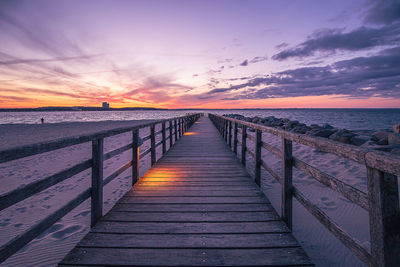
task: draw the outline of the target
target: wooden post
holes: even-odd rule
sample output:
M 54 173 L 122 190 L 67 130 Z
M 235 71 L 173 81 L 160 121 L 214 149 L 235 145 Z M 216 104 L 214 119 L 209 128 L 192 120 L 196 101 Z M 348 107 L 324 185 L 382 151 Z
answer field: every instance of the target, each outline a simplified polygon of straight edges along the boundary
M 166 127 L 165 122 L 162 122 L 162 154 L 164 155 L 166 152 Z
M 177 135 L 178 135 L 177 128 L 177 121 L 175 118 L 174 123 L 174 130 L 175 142 L 176 142 L 178 138 Z
M 292 229 L 292 169 L 293 165 L 292 154 L 292 141 L 286 139 L 282 136 L 282 153 L 283 151 L 282 168 L 283 181 L 282 188 L 282 198 L 281 215 L 282 219 L 290 230 Z
M 375 266 L 382 266 L 386 267 L 393 266 L 400 266 L 400 233 L 399 229 L 400 225 L 399 197 L 397 176 L 389 174 L 367 166 L 367 178 L 368 186 L 369 208 L 370 234 L 371 252 L 372 258 L 376 260 Z
M 182 127 L 181 125 L 182 132 L 182 136 L 184 134 L 185 130 L 185 118 L 182 118 L 181 121 Z
M 132 186 L 136 183 L 139 177 L 139 130 L 134 130 L 132 133 Z
M 237 154 L 238 137 L 238 125 L 235 121 L 234 126 L 234 134 L 233 149 L 234 153 Z
M 172 147 L 173 143 L 173 127 L 172 120 L 170 120 L 169 123 L 169 134 L 170 148 Z
M 241 158 L 241 162 L 245 167 L 246 163 L 246 147 L 247 131 L 247 126 L 243 125 L 242 128 L 242 149 Z
M 256 134 L 255 151 L 255 183 L 259 186 L 261 186 L 261 157 L 262 139 L 262 134 L 261 130 L 256 130 Z
M 178 119 L 178 136 L 180 139 L 181 135 L 181 119 Z
M 91 227 L 93 227 L 102 216 L 103 204 L 103 148 L 104 138 L 99 138 L 101 139 L 96 139 L 92 141 L 92 159 L 93 163 L 92 167 L 91 202 Z
M 229 146 L 231 149 L 232 145 L 232 123 L 233 122 L 229 121 Z
M 151 143 L 151 167 L 154 163 L 155 165 L 156 159 L 156 155 L 155 138 L 155 125 L 153 124 L 154 125 L 150 126 L 151 131 L 150 135 Z
M 225 120 L 225 130 L 224 128 L 225 132 L 225 141 L 228 145 L 228 135 L 229 137 L 228 128 L 228 123 L 229 125 L 228 120 Z

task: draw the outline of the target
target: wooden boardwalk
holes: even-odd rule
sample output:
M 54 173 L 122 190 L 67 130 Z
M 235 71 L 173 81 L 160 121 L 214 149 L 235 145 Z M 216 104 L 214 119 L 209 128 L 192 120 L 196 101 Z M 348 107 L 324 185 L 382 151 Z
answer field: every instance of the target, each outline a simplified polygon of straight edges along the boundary
M 91 230 L 59 264 L 61 266 L 186 266 L 306 266 L 312 265 L 311 261 L 274 210 L 269 201 L 254 182 L 208 118 L 203 116 L 190 129 L 136 184 Z

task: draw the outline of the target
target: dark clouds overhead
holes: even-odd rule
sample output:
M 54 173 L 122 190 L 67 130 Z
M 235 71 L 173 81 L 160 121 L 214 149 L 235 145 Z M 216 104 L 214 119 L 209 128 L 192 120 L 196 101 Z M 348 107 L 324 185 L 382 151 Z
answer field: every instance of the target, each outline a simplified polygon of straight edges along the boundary
M 215 95 L 227 100 L 246 99 L 259 99 L 288 97 L 309 96 L 332 95 L 345 95 L 351 98 L 367 98 L 375 96 L 400 98 L 400 47 L 395 48 L 387 49 L 373 56 L 367 57 L 359 57 L 348 60 L 339 61 L 333 64 L 320 67 L 306 67 L 287 70 L 263 77 L 251 79 L 244 83 L 231 86 L 227 88 L 217 88 L 208 92 L 207 95 Z
M 392 25 L 376 28 L 361 27 L 350 32 L 345 32 L 341 29 L 328 29 L 320 30 L 314 33 L 304 42 L 292 48 L 285 49 L 272 57 L 275 60 L 283 60 L 294 57 L 305 57 L 314 55 L 317 52 L 335 52 L 339 50 L 355 51 L 387 45 L 393 45 L 399 43 L 400 39 L 400 24 L 397 23 Z
M 273 56 L 272 59 L 281 61 L 291 58 L 300 58 L 312 56 L 319 52 L 326 53 L 334 53 L 340 51 L 356 51 L 370 49 L 377 47 L 384 46 L 398 45 L 400 42 L 400 0 L 380 0 L 378 1 L 370 1 L 369 6 L 364 14 L 364 21 L 369 26 L 362 26 L 350 31 L 346 31 L 343 29 L 321 29 L 308 36 L 307 40 L 293 47 L 285 49 Z M 275 48 L 284 48 L 284 46 L 279 45 Z

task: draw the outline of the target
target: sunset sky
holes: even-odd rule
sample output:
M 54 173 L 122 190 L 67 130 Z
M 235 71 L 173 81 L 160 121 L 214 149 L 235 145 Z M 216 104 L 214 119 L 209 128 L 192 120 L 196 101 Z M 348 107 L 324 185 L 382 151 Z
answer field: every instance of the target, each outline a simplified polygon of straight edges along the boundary
M 228 0 L 172 1 L 168 0 L 118 1 L 63 1 L 55 0 L 15 1 L 0 0 L 0 108 L 54 106 L 100 106 L 103 101 L 109 102 L 112 107 L 206 108 L 259 108 L 400 107 L 400 1 L 340 0 L 330 1 L 312 0 L 246 0 L 238 1 Z

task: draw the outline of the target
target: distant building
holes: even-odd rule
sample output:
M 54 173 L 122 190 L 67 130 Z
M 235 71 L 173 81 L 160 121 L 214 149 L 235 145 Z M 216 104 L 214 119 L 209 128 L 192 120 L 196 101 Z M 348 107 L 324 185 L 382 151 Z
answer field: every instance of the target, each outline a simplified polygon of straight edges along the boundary
M 105 109 L 109 109 L 110 105 L 109 107 L 109 103 L 105 102 L 102 103 L 102 108 Z

